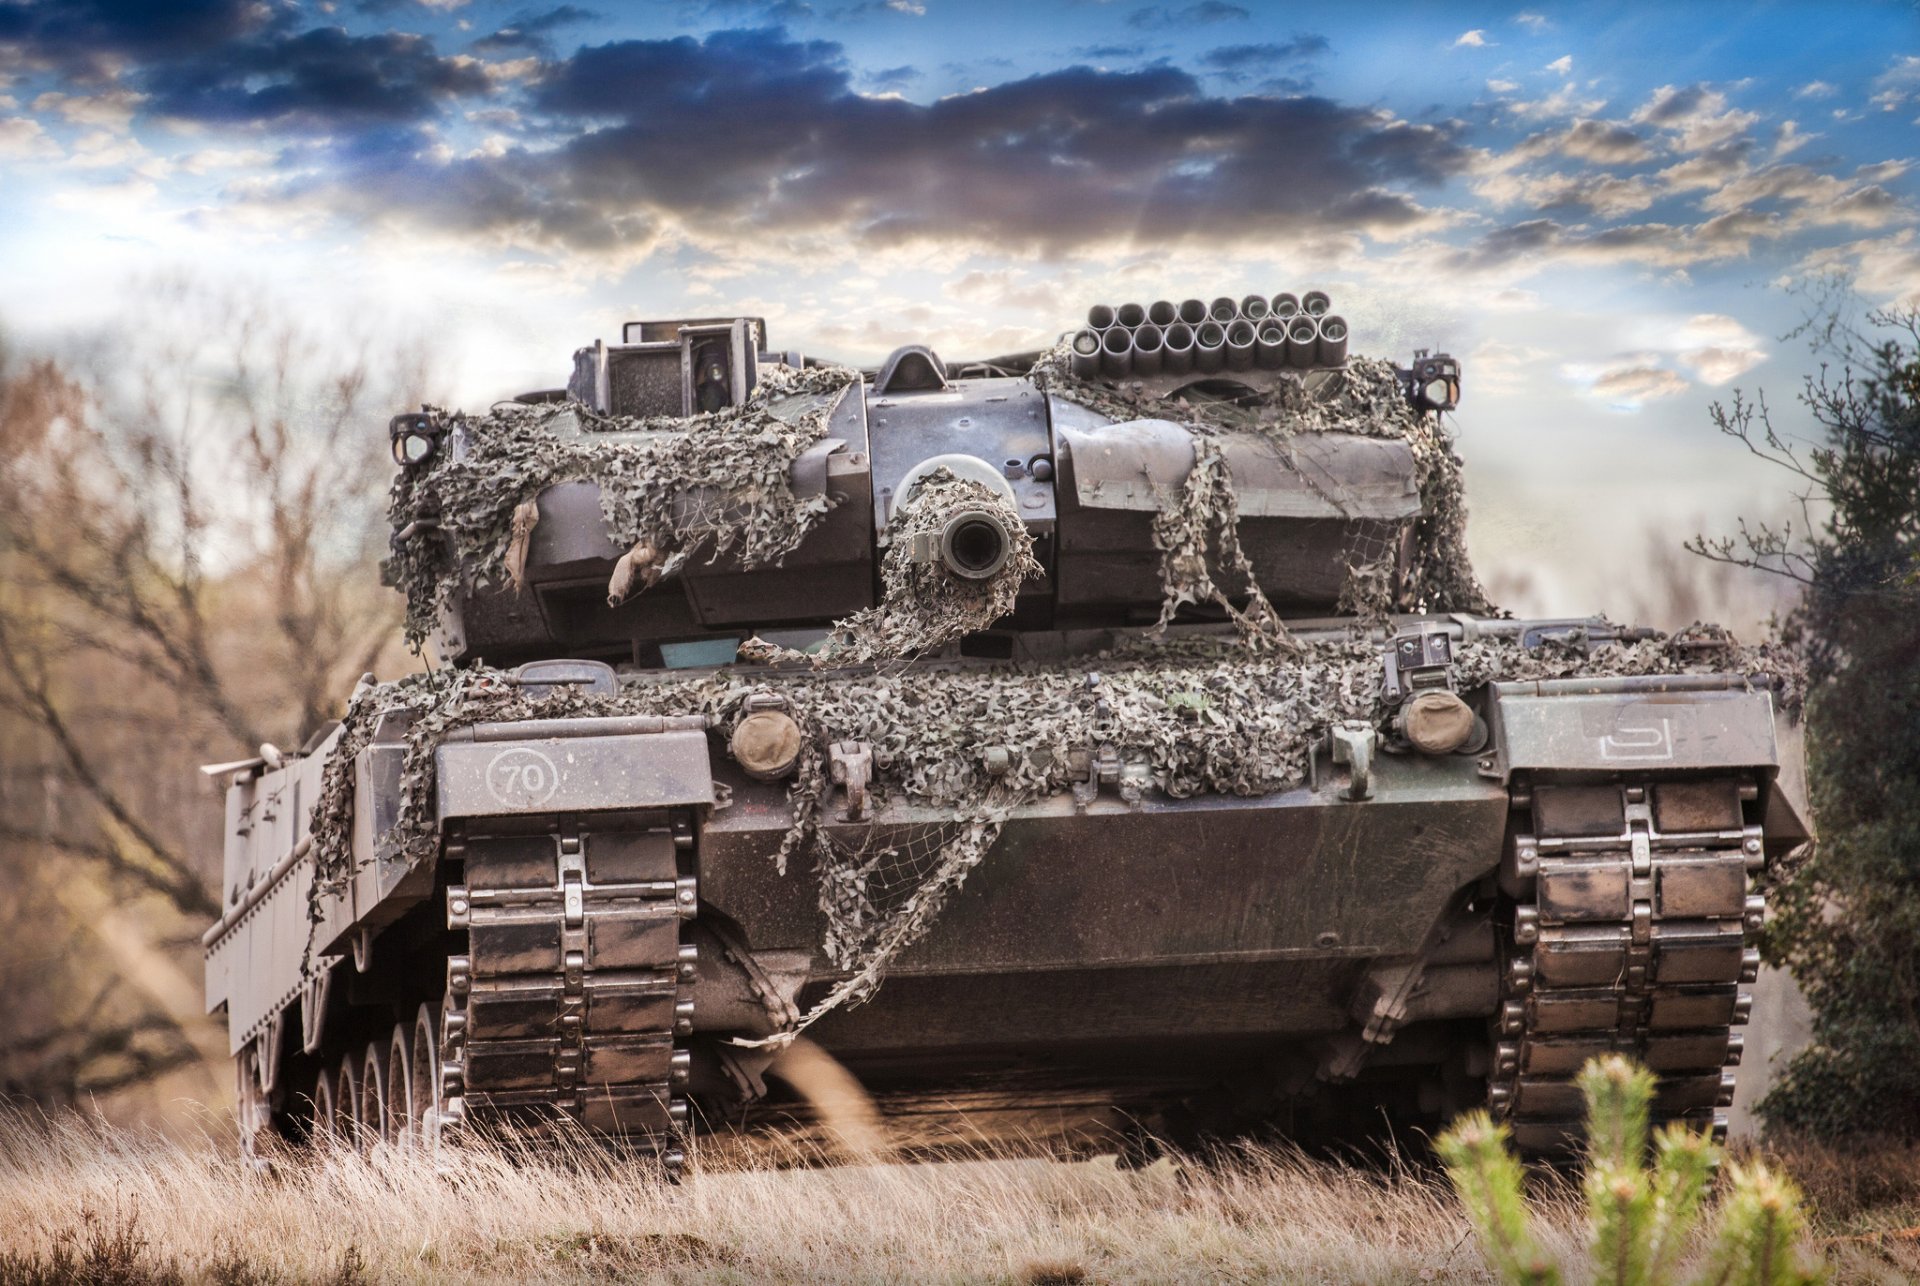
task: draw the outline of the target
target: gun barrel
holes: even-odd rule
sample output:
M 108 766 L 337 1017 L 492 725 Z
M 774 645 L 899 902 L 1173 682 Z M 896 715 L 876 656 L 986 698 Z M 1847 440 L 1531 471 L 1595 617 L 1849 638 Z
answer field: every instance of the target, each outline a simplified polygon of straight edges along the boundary
M 955 575 L 970 580 L 986 579 L 994 575 L 1007 561 L 1012 545 L 1012 537 L 1001 515 L 984 508 L 961 509 L 952 515 L 941 530 L 939 552 L 943 564 Z
M 1089 379 L 1099 374 L 1102 343 L 1100 335 L 1091 329 L 1083 329 L 1075 334 L 1071 344 L 1071 370 L 1076 378 Z

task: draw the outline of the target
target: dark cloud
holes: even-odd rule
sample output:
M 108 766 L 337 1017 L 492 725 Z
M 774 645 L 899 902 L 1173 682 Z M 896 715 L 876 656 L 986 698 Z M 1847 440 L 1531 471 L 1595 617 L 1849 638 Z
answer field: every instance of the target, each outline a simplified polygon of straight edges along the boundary
M 1080 47 L 1073 52 L 1076 57 L 1099 62 L 1136 59 L 1145 56 L 1148 47 L 1143 44 L 1099 44 Z
M 261 37 L 286 28 L 287 12 L 248 0 L 186 0 L 165 4 L 146 4 L 133 0 L 14 0 L 0 3 L 0 48 L 77 77 L 90 78 L 104 75 L 112 62 L 123 58 L 138 63 L 194 56 L 245 37 Z
M 298 130 L 329 131 L 428 120 L 450 99 L 487 94 L 492 88 L 483 69 L 471 61 L 442 57 L 426 37 L 397 33 L 354 35 L 336 26 L 295 31 L 292 9 L 246 0 L 190 0 L 180 5 L 148 6 L 128 0 L 49 0 L 29 5 L 0 3 L 0 52 L 81 79 L 105 75 L 116 61 L 129 65 L 121 84 L 149 95 L 147 110 L 169 117 L 207 123 L 271 124 Z
M 869 87 L 882 92 L 895 92 L 903 90 L 914 81 L 920 79 L 923 73 L 917 68 L 911 65 L 880 69 L 863 75 L 863 80 Z
M 1242 6 L 1219 0 L 1201 0 L 1201 2 L 1176 9 L 1165 6 L 1149 6 L 1134 10 L 1127 17 L 1128 24 L 1138 29 L 1156 29 L 1191 26 L 1251 19 L 1251 12 Z
M 1210 97 L 1187 71 L 1160 65 L 1125 72 L 1072 67 L 925 104 L 856 94 L 840 46 L 768 29 L 593 46 L 550 68 L 533 90 L 533 107 L 574 134 L 544 147 L 435 165 L 419 157 L 378 161 L 414 171 L 405 185 L 380 172 L 347 175 L 329 188 L 299 194 L 371 215 L 415 218 L 499 237 L 590 251 L 640 244 L 667 225 L 732 238 L 832 232 L 871 246 L 925 238 L 1057 251 L 1094 240 L 1151 244 L 1270 241 L 1279 236 L 1398 230 L 1424 217 L 1405 187 L 1437 183 L 1467 168 L 1470 158 L 1448 126 L 1413 125 L 1324 98 Z
M 428 38 L 406 34 L 352 35 L 339 28 L 319 28 L 296 35 L 233 44 L 214 57 L 181 60 L 151 69 L 143 77 L 154 110 L 165 116 L 204 122 L 265 123 L 315 131 L 429 119 L 447 99 L 488 94 L 492 86 L 482 66 L 440 56 Z
M 1202 55 L 1200 61 L 1205 65 L 1218 70 L 1233 72 L 1255 71 L 1304 60 L 1326 52 L 1329 48 L 1328 38 L 1318 35 L 1301 35 L 1283 43 L 1238 44 L 1215 48 Z
M 526 53 L 549 55 L 554 51 L 550 34 L 561 28 L 598 19 L 599 14 L 571 4 L 563 4 L 544 12 L 517 15 L 494 32 L 475 40 L 471 47 L 476 53 L 499 54 Z

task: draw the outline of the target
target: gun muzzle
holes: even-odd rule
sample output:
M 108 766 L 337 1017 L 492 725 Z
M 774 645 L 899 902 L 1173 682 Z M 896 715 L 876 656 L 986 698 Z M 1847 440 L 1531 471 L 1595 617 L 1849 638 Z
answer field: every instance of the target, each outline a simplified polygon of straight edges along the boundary
M 1137 303 L 1126 303 L 1119 306 L 1116 312 L 1116 324 L 1131 329 L 1144 323 L 1146 319 L 1146 312 L 1144 307 Z
M 938 550 L 941 561 L 954 575 L 971 580 L 987 579 L 999 571 L 1008 559 L 1013 539 L 1000 514 L 987 509 L 969 508 L 959 510 L 950 517 L 940 532 Z
M 1190 326 L 1197 326 L 1208 319 L 1207 303 L 1199 299 L 1190 298 L 1181 302 L 1178 307 L 1179 321 Z
M 1331 305 L 1330 298 L 1324 291 L 1310 291 L 1303 296 L 1301 302 L 1301 311 L 1310 317 L 1318 318 L 1330 312 Z
M 1162 366 L 1164 352 L 1163 347 L 1163 333 L 1160 327 L 1147 323 L 1134 330 L 1131 354 L 1132 369 L 1135 374 L 1149 375 L 1158 373 Z
M 1329 366 L 1341 365 L 1346 361 L 1349 330 L 1343 318 L 1336 315 L 1327 315 L 1318 320 L 1317 356 L 1319 364 Z
M 1195 337 L 1194 369 L 1203 372 L 1214 372 L 1222 369 L 1225 362 L 1225 329 L 1218 322 L 1208 321 L 1196 329 Z
M 1162 369 L 1168 373 L 1180 374 L 1190 371 L 1193 366 L 1195 351 L 1195 336 L 1193 327 L 1183 321 L 1169 327 L 1164 331 Z
M 1230 370 L 1242 371 L 1252 368 L 1255 362 L 1257 335 L 1254 323 L 1241 318 L 1233 323 L 1226 331 L 1226 365 Z
M 1300 302 L 1297 296 L 1289 292 L 1283 292 L 1273 296 L 1270 306 L 1271 315 L 1282 320 L 1289 320 L 1300 311 Z
M 1288 323 L 1286 346 L 1287 362 L 1291 367 L 1310 367 L 1314 362 L 1317 351 L 1318 327 L 1313 317 L 1301 312 Z
M 1094 331 L 1104 331 L 1112 326 L 1115 320 L 1115 310 L 1110 306 L 1099 303 L 1089 308 L 1087 316 L 1087 326 Z
M 1129 372 L 1132 341 L 1131 332 L 1123 326 L 1115 325 L 1104 332 L 1102 339 L 1102 350 L 1100 360 L 1100 371 L 1111 376 L 1123 376 Z
M 1081 379 L 1091 379 L 1100 372 L 1101 336 L 1091 329 L 1083 329 L 1076 333 L 1071 344 L 1071 369 L 1074 376 Z

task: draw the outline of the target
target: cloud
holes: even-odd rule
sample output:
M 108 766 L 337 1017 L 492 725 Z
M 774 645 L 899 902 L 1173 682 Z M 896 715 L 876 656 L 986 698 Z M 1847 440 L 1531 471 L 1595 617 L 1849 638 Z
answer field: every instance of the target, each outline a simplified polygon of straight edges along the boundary
M 922 78 L 923 74 L 916 66 L 904 65 L 880 69 L 864 74 L 863 81 L 872 88 L 884 92 L 900 92 L 913 82 Z
M 1235 71 L 1263 68 L 1302 61 L 1326 53 L 1330 45 L 1326 37 L 1318 35 L 1299 35 L 1284 43 L 1239 44 L 1214 48 L 1201 56 L 1200 63 L 1217 69 Z
M 1512 20 L 1516 24 L 1522 26 L 1530 33 L 1536 35 L 1540 34 L 1549 28 L 1552 24 L 1544 15 L 1532 12 L 1522 12 L 1515 15 Z
M 1542 99 L 1526 101 L 1513 101 L 1506 106 L 1509 111 L 1521 119 L 1546 119 L 1591 116 L 1606 107 L 1605 99 L 1581 99 L 1573 82 L 1569 81 Z
M 518 15 L 493 32 L 474 41 L 470 48 L 475 52 L 494 54 L 523 52 L 549 55 L 554 51 L 550 33 L 562 28 L 595 20 L 600 14 L 571 4 L 564 4 L 540 13 L 525 13 Z
M 0 117 L 0 158 L 15 160 L 36 159 L 50 159 L 61 155 L 61 149 L 46 134 L 39 122 L 27 117 Z
M 1485 83 L 1488 91 L 1498 95 L 1503 95 L 1515 92 L 1521 88 L 1519 83 L 1511 80 L 1499 79 L 1490 79 Z
M 1569 53 L 1545 65 L 1544 70 L 1556 72 L 1564 77 L 1570 76 L 1572 67 L 1572 57 Z
M 91 103 L 87 110 L 121 115 L 143 93 L 142 111 L 189 122 L 266 125 L 321 134 L 426 121 L 456 98 L 486 95 L 494 86 L 486 65 L 472 58 L 441 56 L 427 37 L 397 32 L 353 35 L 339 26 L 294 30 L 294 10 L 246 0 L 184 0 L 181 4 L 149 7 L 106 0 L 50 0 L 25 6 L 0 0 L 0 54 L 59 70 L 77 84 L 122 79 L 112 92 L 81 98 L 62 94 L 60 100 Z
M 1895 111 L 1914 98 L 1920 89 L 1920 56 L 1904 55 L 1897 58 L 1887 70 L 1876 77 L 1873 86 L 1876 91 L 1868 101 L 1885 111 Z
M 1674 146 L 1683 151 L 1700 151 L 1725 142 L 1743 133 L 1759 120 L 1758 114 L 1730 108 L 1724 92 L 1697 83 L 1686 87 L 1664 86 L 1656 89 L 1648 101 L 1631 117 L 1635 123 L 1650 124 L 1672 133 Z
M 1128 25 L 1145 30 L 1211 24 L 1229 21 L 1243 21 L 1252 18 L 1251 12 L 1242 6 L 1219 0 L 1203 0 L 1176 10 L 1165 6 L 1149 6 L 1132 11 L 1127 18 Z
M 1653 153 L 1644 136 L 1621 123 L 1595 119 L 1579 119 L 1565 130 L 1537 133 L 1522 141 L 1514 150 L 1522 157 L 1559 155 L 1596 165 L 1635 165 L 1652 159 Z
M 1408 193 L 1464 172 L 1470 160 L 1453 125 L 1416 124 L 1324 98 L 1209 97 L 1189 73 L 1163 65 L 1119 73 L 1076 66 L 922 104 L 855 93 L 841 47 L 768 29 L 593 46 L 548 69 L 532 91 L 532 106 L 562 134 L 497 156 L 438 161 L 425 138 L 370 150 L 325 179 L 289 179 L 275 194 L 283 202 L 318 204 L 363 218 L 590 256 L 630 257 L 671 236 L 753 245 L 769 238 L 828 238 L 841 250 L 933 243 L 1065 253 L 1096 245 L 1265 244 L 1312 237 L 1393 237 L 1434 225 L 1435 216 Z
M 1702 382 L 1717 386 L 1730 382 L 1766 360 L 1767 354 L 1758 337 L 1732 318 L 1721 314 L 1698 314 L 1689 318 L 1673 336 L 1672 343 L 1681 362 Z
M 1606 363 L 1569 363 L 1560 368 L 1563 377 L 1583 388 L 1587 395 L 1608 405 L 1610 409 L 1623 412 L 1636 412 L 1647 402 L 1685 393 L 1691 387 L 1685 377 L 1659 364 L 1661 357 L 1654 353 L 1631 353 L 1620 355 Z
M 1484 29 L 1475 29 L 1464 32 L 1453 43 L 1452 47 L 1456 48 L 1465 47 L 1486 47 L 1489 43 L 1486 39 Z
M 141 95 L 124 90 L 112 90 L 90 95 L 75 95 L 52 91 L 42 93 L 33 100 L 33 109 L 40 113 L 55 112 L 71 123 L 120 132 L 127 130 L 142 100 Z
M 1828 98 L 1837 93 L 1836 87 L 1830 83 L 1819 80 L 1814 80 L 1796 88 L 1791 96 L 1798 100 L 1815 100 Z

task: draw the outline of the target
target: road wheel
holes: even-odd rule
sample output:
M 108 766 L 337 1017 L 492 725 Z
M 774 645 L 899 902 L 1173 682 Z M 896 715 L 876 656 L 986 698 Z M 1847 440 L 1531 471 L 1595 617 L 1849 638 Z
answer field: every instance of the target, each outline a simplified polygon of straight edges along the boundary
M 360 1124 L 363 1132 L 362 1151 L 371 1154 L 388 1138 L 387 1053 L 386 1041 L 374 1041 L 367 1046 L 362 1057 Z
M 324 1149 L 338 1143 L 338 1108 L 332 1069 L 322 1068 L 317 1077 L 310 1099 L 311 1115 L 308 1130 L 309 1143 Z
M 410 1071 L 412 1079 L 412 1101 L 419 1120 L 418 1128 L 421 1144 L 430 1151 L 438 1147 L 443 1123 L 439 1049 L 439 1006 L 423 1002 L 412 1025 Z
M 362 1110 L 359 1060 L 352 1052 L 343 1053 L 335 1074 L 336 1130 L 339 1141 L 346 1147 L 362 1148 Z
M 387 1041 L 387 1084 L 388 1110 L 386 1137 L 390 1143 L 403 1150 L 410 1150 L 418 1145 L 420 1112 L 415 1095 L 415 1086 L 411 1068 L 413 1042 L 411 1024 L 397 1024 Z

